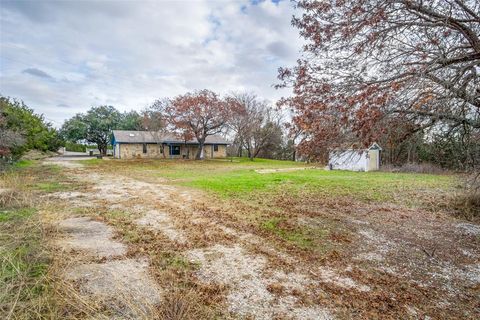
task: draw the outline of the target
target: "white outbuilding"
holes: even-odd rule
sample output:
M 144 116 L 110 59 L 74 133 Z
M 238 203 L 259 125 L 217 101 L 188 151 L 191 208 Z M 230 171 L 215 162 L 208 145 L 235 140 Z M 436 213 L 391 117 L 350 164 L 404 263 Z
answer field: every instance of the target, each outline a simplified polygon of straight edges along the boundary
M 363 149 L 337 149 L 330 151 L 329 156 L 328 168 L 331 170 L 339 170 L 362 171 L 372 171 L 379 170 L 380 166 L 380 157 L 382 149 L 377 143 L 373 143 L 369 148 Z

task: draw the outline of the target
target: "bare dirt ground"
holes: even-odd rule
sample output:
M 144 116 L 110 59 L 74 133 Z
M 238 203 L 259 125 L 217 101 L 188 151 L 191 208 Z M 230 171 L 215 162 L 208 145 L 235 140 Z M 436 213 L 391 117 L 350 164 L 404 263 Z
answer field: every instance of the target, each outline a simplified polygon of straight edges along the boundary
M 138 318 L 171 317 L 172 312 L 180 319 L 178 308 L 202 309 L 195 304 L 206 305 L 213 312 L 197 314 L 197 318 L 303 319 L 395 318 L 399 319 L 456 318 L 474 319 L 480 316 L 480 227 L 441 215 L 436 216 L 421 211 L 388 205 L 345 205 L 340 202 L 295 201 L 286 197 L 278 200 L 277 206 L 287 208 L 291 219 L 309 226 L 339 224 L 342 231 L 331 234 L 329 241 L 338 244 L 338 249 L 332 250 L 323 259 L 314 259 L 303 251 L 280 245 L 254 228 L 225 214 L 221 206 L 212 207 L 201 192 L 166 184 L 146 182 L 124 176 L 87 169 L 79 163 L 54 159 L 46 163 L 60 165 L 70 177 L 86 186 L 81 190 L 51 193 L 49 197 L 71 208 L 56 225 L 63 236 L 53 244 L 73 259 L 61 277 L 73 284 L 82 299 L 96 301 L 98 315 L 107 315 L 112 318 Z M 193 296 L 200 297 L 189 308 L 181 298 L 173 303 L 176 311 L 172 311 L 172 295 L 187 282 Z M 192 265 L 179 275 L 165 273 L 164 259 L 176 265 Z M 183 318 L 195 318 L 186 310 Z M 175 255 L 165 258 L 165 251 Z

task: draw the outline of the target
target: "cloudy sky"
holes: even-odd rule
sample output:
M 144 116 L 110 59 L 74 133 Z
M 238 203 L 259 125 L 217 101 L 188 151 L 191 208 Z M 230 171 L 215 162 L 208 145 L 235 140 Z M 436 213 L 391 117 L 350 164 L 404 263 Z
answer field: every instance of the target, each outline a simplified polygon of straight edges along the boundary
M 294 11 L 291 1 L 221 1 L 184 0 L 170 1 L 126 1 L 122 0 L 76 1 L 1 1 L 0 47 L 0 93 L 23 100 L 38 113 L 42 113 L 57 127 L 66 119 L 95 105 L 110 104 L 121 110 L 140 110 L 157 98 L 174 96 L 191 90 L 207 88 L 223 94 L 233 91 L 248 90 L 272 101 L 289 94 L 289 90 L 276 90 L 272 86 L 276 81 L 277 67 L 295 65 L 301 45 L 297 30 L 289 24 Z

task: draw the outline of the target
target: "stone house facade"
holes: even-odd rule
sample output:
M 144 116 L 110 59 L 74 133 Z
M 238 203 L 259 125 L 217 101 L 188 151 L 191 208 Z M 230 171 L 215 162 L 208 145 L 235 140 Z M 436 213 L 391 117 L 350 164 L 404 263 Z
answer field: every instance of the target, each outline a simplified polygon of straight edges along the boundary
M 176 159 L 194 159 L 199 146 L 196 140 L 183 141 L 171 134 L 161 134 L 151 131 L 137 131 L 113 130 L 113 137 L 112 141 L 114 158 L 123 159 L 157 158 Z M 225 158 L 227 155 L 227 148 L 228 142 L 223 138 L 217 135 L 207 137 L 204 147 L 204 158 Z

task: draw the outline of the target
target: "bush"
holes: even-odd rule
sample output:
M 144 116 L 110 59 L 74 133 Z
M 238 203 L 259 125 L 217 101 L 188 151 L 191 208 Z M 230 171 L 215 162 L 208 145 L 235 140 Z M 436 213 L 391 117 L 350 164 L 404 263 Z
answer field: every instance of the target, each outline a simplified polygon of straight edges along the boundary
M 65 146 L 66 150 L 66 151 L 79 152 L 86 152 L 86 146 L 82 144 L 74 143 L 70 142 L 66 142 Z
M 22 139 L 21 143 L 12 143 L 1 148 L 0 153 L 4 158 L 10 158 L 17 159 L 26 152 L 33 149 L 45 152 L 48 151 L 57 151 L 62 144 L 62 141 L 57 132 L 51 125 L 45 121 L 42 115 L 35 114 L 33 110 L 20 101 L 6 97 L 0 96 L 0 131 L 2 138 L 7 133 L 16 135 Z M 11 136 L 9 140 L 15 140 Z

